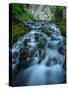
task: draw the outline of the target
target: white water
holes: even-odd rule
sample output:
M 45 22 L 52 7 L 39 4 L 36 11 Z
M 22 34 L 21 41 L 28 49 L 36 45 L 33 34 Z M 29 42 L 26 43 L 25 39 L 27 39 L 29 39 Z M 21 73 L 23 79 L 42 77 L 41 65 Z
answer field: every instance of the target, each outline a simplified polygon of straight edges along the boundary
M 19 54 L 20 49 L 24 49 L 24 40 L 28 39 L 26 40 L 30 39 L 31 40 L 27 42 L 27 48 L 30 50 L 35 49 L 35 50 L 34 54 L 32 58 L 28 57 L 26 59 L 28 63 L 31 59 L 33 60 L 30 64 L 28 68 L 24 69 L 24 71 L 21 71 L 17 76 L 14 82 L 15 82 L 15 85 L 35 85 L 44 84 L 48 84 L 63 83 L 65 78 L 65 72 L 63 68 L 64 61 L 65 59 L 65 55 L 63 55 L 58 51 L 60 47 L 64 45 L 64 37 L 62 36 L 60 31 L 58 27 L 54 24 L 50 22 L 40 21 L 42 22 L 38 21 L 36 22 L 30 21 L 26 21 L 25 24 L 31 27 L 32 30 L 28 33 L 25 35 L 20 37 L 17 42 L 13 45 L 12 49 L 13 53 L 12 51 L 13 55 L 14 55 L 14 51 L 15 53 L 18 52 L 18 55 L 16 56 L 14 56 L 13 60 L 14 60 L 15 58 L 16 62 L 15 64 L 12 64 L 12 68 L 14 69 L 13 67 L 19 63 Z M 52 32 L 52 35 L 51 36 L 47 36 L 47 34 L 43 34 L 45 33 L 40 30 L 41 27 L 49 28 L 47 29 Z M 44 44 L 44 48 L 39 48 L 38 45 L 41 40 Z M 36 33 L 39 38 L 37 39 L 39 40 L 36 40 L 35 35 Z

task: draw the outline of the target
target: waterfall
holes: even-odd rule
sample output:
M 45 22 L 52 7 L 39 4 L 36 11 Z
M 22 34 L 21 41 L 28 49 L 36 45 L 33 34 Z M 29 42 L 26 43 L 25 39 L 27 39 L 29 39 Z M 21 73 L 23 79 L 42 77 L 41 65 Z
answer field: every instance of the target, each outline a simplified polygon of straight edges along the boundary
M 25 24 L 31 28 L 31 31 L 23 36 L 19 37 L 17 42 L 13 45 L 12 50 L 13 60 L 12 58 L 13 62 L 15 58 L 16 62 L 12 64 L 12 67 L 14 67 L 14 65 L 18 65 L 20 61 L 20 50 L 25 50 L 27 52 L 27 56 L 24 60 L 24 58 L 22 58 L 22 61 L 25 61 L 25 64 L 29 64 L 29 67 L 28 65 L 26 69 L 25 67 L 23 71 L 22 69 L 16 77 L 14 81 L 14 85 L 32 85 L 49 84 L 61 83 L 65 82 L 65 71 L 63 67 L 63 65 L 65 61 L 65 55 L 63 51 L 59 52 L 59 51 L 64 45 L 64 38 L 61 34 L 60 30 L 58 26 L 51 22 L 41 21 L 42 22 L 38 21 L 25 21 Z M 39 6 L 37 10 L 39 10 L 39 7 L 41 11 L 44 8 L 41 6 Z M 49 33 L 50 31 L 50 35 L 47 35 L 47 32 L 45 32 L 47 29 Z M 45 29 L 44 33 L 41 28 L 44 28 Z M 35 11 L 36 15 L 38 14 Z

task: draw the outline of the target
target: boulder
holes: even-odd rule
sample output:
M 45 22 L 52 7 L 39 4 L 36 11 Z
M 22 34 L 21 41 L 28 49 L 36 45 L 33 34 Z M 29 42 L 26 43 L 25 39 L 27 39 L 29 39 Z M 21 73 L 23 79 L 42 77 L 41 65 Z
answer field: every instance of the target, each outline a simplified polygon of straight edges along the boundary
M 39 38 L 39 34 L 35 33 L 34 36 L 35 34 L 35 39 L 37 42 Z
M 45 42 L 44 44 L 43 40 L 40 40 L 38 43 L 38 48 L 42 48 L 41 49 L 45 48 Z
M 32 58 L 36 50 L 35 48 L 30 48 L 28 51 L 28 57 Z

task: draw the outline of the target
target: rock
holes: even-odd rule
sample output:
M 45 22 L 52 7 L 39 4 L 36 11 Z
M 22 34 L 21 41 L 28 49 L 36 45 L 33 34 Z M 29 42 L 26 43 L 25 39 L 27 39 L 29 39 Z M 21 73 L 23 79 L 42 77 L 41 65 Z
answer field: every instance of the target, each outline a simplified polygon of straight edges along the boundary
M 34 36 L 35 34 L 35 39 L 37 42 L 39 38 L 39 34 L 35 33 Z
M 54 59 L 49 59 L 47 63 L 46 62 L 46 66 L 52 66 L 57 64 L 57 62 L 56 58 L 52 58 Z
M 25 47 L 29 41 L 30 43 L 30 39 L 25 39 L 23 43 L 24 45 Z
M 18 52 L 14 52 L 12 56 L 12 64 L 15 64 L 17 61 L 16 60 L 18 56 Z
M 36 50 L 35 48 L 32 48 L 28 50 L 28 57 L 32 58 Z
M 51 36 L 51 32 L 47 29 L 49 28 L 41 28 L 42 32 L 44 32 L 47 36 Z
M 41 49 L 39 54 L 40 58 L 39 63 L 45 58 L 46 54 L 44 49 Z
M 42 41 L 41 40 L 38 44 L 38 48 L 42 48 L 40 49 L 45 48 L 45 43 Z
M 23 49 L 21 49 L 19 54 L 20 60 L 26 59 L 27 57 L 27 50 Z
M 22 49 L 20 50 L 19 59 L 19 69 L 23 69 L 28 67 L 29 65 L 29 61 L 27 61 L 28 54 L 28 50 L 24 49 Z
M 61 47 L 60 47 L 58 51 L 59 51 L 60 54 L 65 55 L 66 55 L 66 46 L 65 45 Z
M 22 63 L 28 63 L 32 60 L 31 59 L 33 56 L 35 52 L 35 48 L 30 48 L 32 49 L 26 49 L 28 50 L 24 49 L 20 50 L 20 52 L 19 57 L 20 57 L 19 61 Z M 28 57 L 30 60 L 27 60 Z

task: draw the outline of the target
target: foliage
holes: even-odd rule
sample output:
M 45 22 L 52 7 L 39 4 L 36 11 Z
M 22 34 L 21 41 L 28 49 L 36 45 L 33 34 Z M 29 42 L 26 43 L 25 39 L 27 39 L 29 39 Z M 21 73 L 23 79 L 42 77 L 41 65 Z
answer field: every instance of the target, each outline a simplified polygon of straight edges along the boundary
M 14 4 L 16 3 L 12 4 L 12 15 L 17 18 L 19 18 L 23 20 L 33 19 L 31 18 L 33 18 L 32 14 L 27 12 L 25 9 L 26 8 L 25 5 L 19 4 Z
M 59 25 L 61 30 L 61 34 L 65 37 L 66 37 L 66 22 L 67 21 L 63 20 L 59 22 Z
M 53 11 L 54 15 L 53 20 L 58 21 L 63 20 L 63 10 L 66 8 L 63 6 L 56 6 L 54 13 Z
M 18 37 L 25 34 L 31 30 L 27 27 L 20 23 L 14 23 L 16 24 L 12 24 L 12 44 L 13 44 L 17 41 Z
M 63 16 L 63 13 L 66 14 L 62 11 L 65 11 L 63 10 L 67 8 L 63 6 L 56 6 L 54 14 L 53 21 L 57 23 L 58 21 L 61 33 L 65 38 L 66 36 L 66 18 L 62 18 L 67 16 Z
M 32 19 L 33 18 L 31 13 L 29 13 L 25 10 L 26 6 L 21 4 L 14 3 L 13 5 L 12 3 L 12 44 L 14 44 L 17 40 L 20 35 L 23 35 L 30 31 L 30 29 L 22 23 L 24 20 Z

